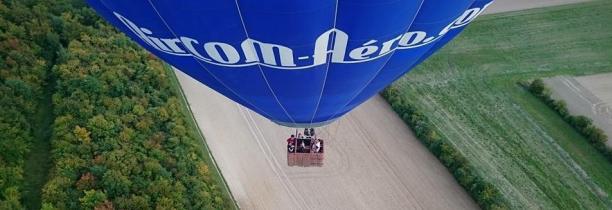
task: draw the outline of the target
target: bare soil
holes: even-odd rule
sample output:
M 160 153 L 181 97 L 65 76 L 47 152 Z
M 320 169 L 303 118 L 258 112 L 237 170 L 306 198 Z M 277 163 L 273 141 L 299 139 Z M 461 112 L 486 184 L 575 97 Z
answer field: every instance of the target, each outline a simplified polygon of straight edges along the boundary
M 241 209 L 379 209 L 477 209 L 478 207 L 433 155 L 416 139 L 408 127 L 402 122 L 381 97 L 375 97 L 361 106 L 339 121 L 317 131 L 325 140 L 325 157 L 322 167 L 288 167 L 285 139 L 296 130 L 279 126 L 249 110 L 234 103 L 184 74 L 176 72 L 186 94 L 195 116 L 206 138 L 208 145 Z
M 592 119 L 596 126 L 604 130 L 609 137 L 612 137 L 612 73 L 602 74 L 578 77 L 560 76 L 545 79 L 545 83 L 553 90 L 553 97 L 564 100 L 567 104 L 568 109 L 572 115 L 581 115 L 586 116 Z M 612 141 L 608 140 L 607 146 L 612 147 Z

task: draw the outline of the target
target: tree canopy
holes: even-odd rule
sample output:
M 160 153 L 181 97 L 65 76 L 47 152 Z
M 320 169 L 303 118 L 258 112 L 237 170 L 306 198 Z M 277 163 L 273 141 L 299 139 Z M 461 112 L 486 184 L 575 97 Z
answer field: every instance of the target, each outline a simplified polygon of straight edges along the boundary
M 0 7 L 0 152 L 0 209 L 21 209 L 24 159 L 31 144 L 33 127 L 31 117 L 36 111 L 46 81 L 50 78 L 56 82 L 52 95 L 54 119 L 51 141 L 53 166 L 43 190 L 43 209 L 217 209 L 227 207 L 228 200 L 217 185 L 210 172 L 202 150 L 202 142 L 198 139 L 183 112 L 179 93 L 170 80 L 173 72 L 163 63 L 103 21 L 81 1 L 73 0 L 43 1 L 27 0 L 2 0 Z

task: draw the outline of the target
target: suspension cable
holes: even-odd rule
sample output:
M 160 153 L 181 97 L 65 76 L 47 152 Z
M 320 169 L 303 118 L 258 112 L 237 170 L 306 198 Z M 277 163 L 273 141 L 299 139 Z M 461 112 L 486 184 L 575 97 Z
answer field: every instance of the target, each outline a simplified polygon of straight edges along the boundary
M 262 76 L 269 90 L 274 98 L 285 114 L 292 122 L 295 125 L 297 125 L 296 121 L 293 119 L 285 108 L 280 101 L 269 83 L 268 80 L 259 63 L 257 63 L 257 65 Z M 239 16 L 247 39 L 250 39 L 249 33 L 248 33 L 245 22 L 242 15 L 238 1 L 239 0 L 235 0 L 235 3 L 237 10 Z M 256 54 L 255 49 L 251 47 L 250 49 L 251 49 L 253 54 Z
M 390 54 L 388 58 L 383 65 L 379 68 L 371 79 L 350 98 L 351 99 L 347 101 L 347 103 L 337 109 L 332 116 L 327 119 L 326 121 L 330 120 L 337 116 L 343 108 L 344 108 L 352 102 L 355 98 L 361 94 L 382 71 L 383 70 L 394 55 L 397 50 L 395 50 Z M 425 1 L 422 1 L 415 15 L 410 24 L 408 24 L 406 29 L 402 31 L 404 31 L 404 33 L 407 33 L 416 19 Z
M 332 56 L 327 56 L 326 54 L 326 60 L 327 64 L 324 78 L 319 97 L 316 104 L 313 114 L 309 123 L 309 127 L 312 127 L 313 122 L 315 118 L 319 108 L 325 88 L 331 62 Z M 331 29 L 336 29 L 337 20 L 338 14 L 338 4 L 339 6 L 338 0 L 336 0 L 335 5 L 333 28 Z M 336 37 L 335 33 L 336 33 L 334 30 L 334 36 L 332 36 L 331 42 L 331 46 L 335 48 Z
M 243 101 L 259 111 L 261 113 L 267 116 L 272 116 L 260 108 L 251 103 L 227 85 L 214 74 L 200 62 L 200 61 L 193 57 L 191 57 L 201 67 L 206 71 L 218 82 L 224 87 L 238 97 Z M 167 23 L 163 17 L 161 15 L 154 4 L 149 0 L 148 1 L 149 3 L 152 8 L 163 23 L 168 30 L 169 31 L 170 31 L 175 39 L 178 39 L 178 37 L 174 31 Z M 106 4 L 105 0 L 101 0 L 101 2 L 106 8 L 110 10 L 107 3 Z

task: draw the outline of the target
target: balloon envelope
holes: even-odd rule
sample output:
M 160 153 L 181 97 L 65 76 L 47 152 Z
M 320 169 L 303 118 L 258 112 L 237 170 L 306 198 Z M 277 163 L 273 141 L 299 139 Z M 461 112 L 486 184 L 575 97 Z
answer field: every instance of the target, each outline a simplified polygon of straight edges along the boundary
M 312 1 L 278 0 L 88 0 L 91 6 L 108 21 L 155 55 L 221 94 L 279 124 L 294 127 L 315 127 L 327 124 L 342 116 L 375 94 L 435 52 L 457 35 L 464 27 L 482 13 L 492 0 L 323 0 Z

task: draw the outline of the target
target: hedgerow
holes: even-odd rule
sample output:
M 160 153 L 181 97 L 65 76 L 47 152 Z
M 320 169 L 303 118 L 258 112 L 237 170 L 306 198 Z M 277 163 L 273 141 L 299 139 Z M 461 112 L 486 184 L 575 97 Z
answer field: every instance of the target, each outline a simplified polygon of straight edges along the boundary
M 606 146 L 606 142 L 608 141 L 608 137 L 603 130 L 595 126 L 590 118 L 583 116 L 574 116 L 569 113 L 566 103 L 562 100 L 556 100 L 551 97 L 551 93 L 544 83 L 542 79 L 535 79 L 530 83 L 522 84 L 527 90 L 553 110 L 565 121 L 570 125 L 579 133 L 586 138 L 591 145 L 611 162 L 612 162 L 612 149 Z
M 401 96 L 400 92 L 392 86 L 383 90 L 382 95 L 406 124 L 412 128 L 418 138 L 448 169 L 459 183 L 483 209 L 508 209 L 508 206 L 496 186 L 483 179 L 472 167 L 464 156 L 446 139 L 438 134 L 426 116 Z

